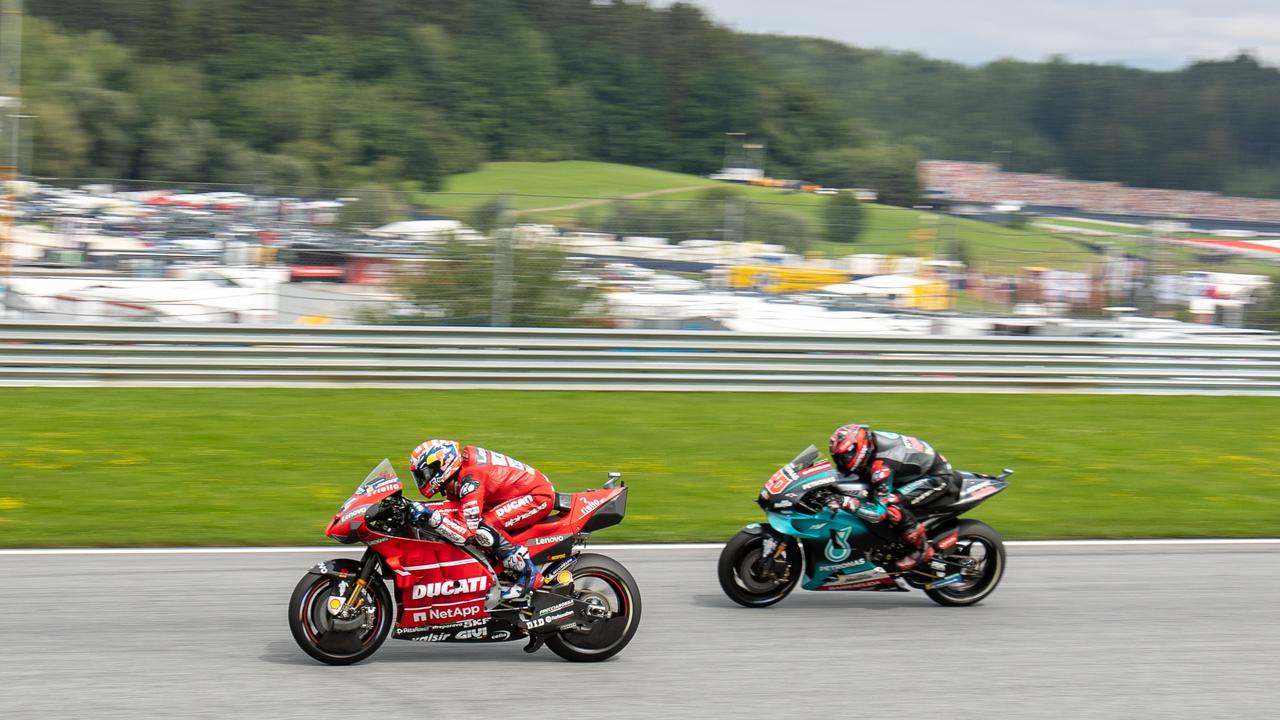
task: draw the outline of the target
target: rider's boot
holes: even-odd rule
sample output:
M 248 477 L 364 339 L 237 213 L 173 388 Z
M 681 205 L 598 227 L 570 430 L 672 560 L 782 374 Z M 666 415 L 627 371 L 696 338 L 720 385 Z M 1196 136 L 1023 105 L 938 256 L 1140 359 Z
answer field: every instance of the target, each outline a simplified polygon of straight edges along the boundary
M 542 578 L 535 563 L 530 559 L 528 551 L 523 545 L 511 545 L 509 550 L 503 547 L 504 555 L 501 559 L 504 567 L 516 576 L 516 581 L 505 590 L 501 596 L 502 600 L 509 603 L 526 601 L 529 595 L 541 585 Z
M 516 576 L 516 582 L 504 590 L 500 598 L 505 601 L 518 603 L 526 599 L 531 592 L 541 586 L 541 577 L 536 566 L 530 558 L 527 548 L 513 543 L 501 532 L 482 521 L 477 528 L 474 537 L 475 544 L 490 556 L 496 568 L 504 568 Z
M 913 569 L 921 563 L 929 561 L 933 557 L 934 551 L 932 547 L 927 541 L 925 527 L 917 522 L 914 526 L 904 532 L 901 538 L 916 547 L 913 551 L 895 562 L 895 568 L 899 571 L 907 571 Z

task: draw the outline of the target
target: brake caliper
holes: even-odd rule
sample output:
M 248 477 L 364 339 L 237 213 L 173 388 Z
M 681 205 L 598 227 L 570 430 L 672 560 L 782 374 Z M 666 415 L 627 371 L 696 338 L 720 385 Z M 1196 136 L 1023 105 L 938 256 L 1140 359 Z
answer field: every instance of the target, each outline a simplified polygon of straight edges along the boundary
M 779 543 L 773 538 L 769 536 L 763 537 L 762 555 L 766 557 L 772 557 L 776 551 Z
M 346 593 L 348 586 L 347 580 L 342 580 L 338 584 L 326 602 L 326 608 L 331 616 L 336 617 L 345 609 L 346 603 Z

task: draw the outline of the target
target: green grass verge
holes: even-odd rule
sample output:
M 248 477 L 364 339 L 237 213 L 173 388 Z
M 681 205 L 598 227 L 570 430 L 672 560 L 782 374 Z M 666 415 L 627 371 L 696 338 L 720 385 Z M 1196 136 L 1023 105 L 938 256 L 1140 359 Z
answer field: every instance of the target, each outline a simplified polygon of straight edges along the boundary
M 1209 247 L 1162 242 L 1157 246 L 1149 239 L 1126 237 L 1131 235 L 1151 236 L 1151 231 L 1144 227 L 1126 227 L 1112 224 L 1069 219 L 1048 218 L 1033 224 L 1035 228 L 1051 234 L 1055 231 L 1040 225 L 1059 225 L 1108 232 L 1111 236 L 1076 236 L 1080 241 L 1104 245 L 1113 245 L 1122 251 L 1149 258 L 1156 247 L 1162 272 L 1177 273 L 1186 270 L 1195 270 L 1255 274 L 1274 274 L 1280 266 L 1276 260 L 1248 256 L 1214 249 Z M 1093 255 L 1095 261 L 1100 261 L 1099 256 Z M 1063 239 L 1059 233 L 1056 238 Z
M 1157 254 L 1163 272 L 1176 273 L 1188 270 L 1200 270 L 1216 272 L 1274 275 L 1280 270 L 1280 261 L 1253 257 L 1215 250 L 1208 247 L 1165 242 L 1160 244 Z M 1125 239 L 1115 239 L 1115 244 L 1125 251 L 1144 257 L 1152 257 L 1153 245 L 1148 241 Z
M 633 489 L 625 523 L 600 536 L 613 541 L 723 540 L 743 524 L 761 517 L 753 498 L 770 473 L 810 442 L 821 444 L 832 427 L 852 419 L 919 435 L 943 450 L 957 467 L 993 472 L 1006 465 L 1018 469 L 1010 490 L 974 513 L 1012 538 L 1275 535 L 1280 519 L 1280 400 L 1259 398 L 908 394 L 840 395 L 339 390 L 126 389 L 0 389 L 0 545 L 59 546 L 302 544 L 324 542 L 321 529 L 355 484 L 385 455 L 402 467 L 410 448 L 428 436 L 446 436 L 502 450 L 547 472 L 561 491 L 598 486 L 608 469 L 622 470 Z
M 1035 221 L 1033 225 L 1050 225 L 1068 227 L 1097 231 L 1113 235 L 1150 235 L 1150 229 L 1140 225 L 1131 226 L 1105 222 L 1053 217 L 1046 217 Z

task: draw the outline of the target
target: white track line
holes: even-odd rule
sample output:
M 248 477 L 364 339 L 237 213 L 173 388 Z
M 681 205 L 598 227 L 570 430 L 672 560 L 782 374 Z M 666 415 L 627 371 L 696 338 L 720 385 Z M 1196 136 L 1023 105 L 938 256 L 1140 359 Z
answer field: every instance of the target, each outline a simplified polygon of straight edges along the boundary
M 238 554 L 327 553 L 344 550 L 344 546 L 335 544 L 324 546 L 264 547 L 207 547 L 81 548 L 30 548 L 0 549 L 0 556 L 62 555 L 180 555 L 203 554 Z M 1101 539 L 1063 540 L 1007 541 L 1006 545 L 1012 547 L 1168 546 L 1259 545 L 1280 545 L 1280 538 L 1175 539 L 1141 539 L 1107 540 Z M 611 551 L 713 550 L 724 546 L 717 543 L 693 543 L 689 544 L 611 544 L 589 545 L 588 549 Z M 362 546 L 345 546 L 348 552 L 362 551 Z

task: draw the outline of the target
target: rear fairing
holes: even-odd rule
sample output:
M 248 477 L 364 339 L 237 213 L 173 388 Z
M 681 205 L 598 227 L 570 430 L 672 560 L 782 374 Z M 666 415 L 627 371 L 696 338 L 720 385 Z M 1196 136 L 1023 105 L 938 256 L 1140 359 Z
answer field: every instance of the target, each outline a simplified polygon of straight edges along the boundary
M 566 538 L 582 533 L 594 532 L 621 522 L 624 516 L 629 487 L 618 487 L 574 493 L 571 507 L 566 511 L 554 513 L 533 525 L 515 532 L 511 536 L 513 541 L 533 548 L 543 544 L 540 540 L 560 536 Z
M 930 503 L 923 507 L 914 509 L 917 515 L 942 516 L 956 517 L 976 507 L 995 495 L 1008 488 L 1009 482 L 1005 479 L 961 470 L 958 474 L 960 480 L 958 494 L 951 502 L 939 503 Z

